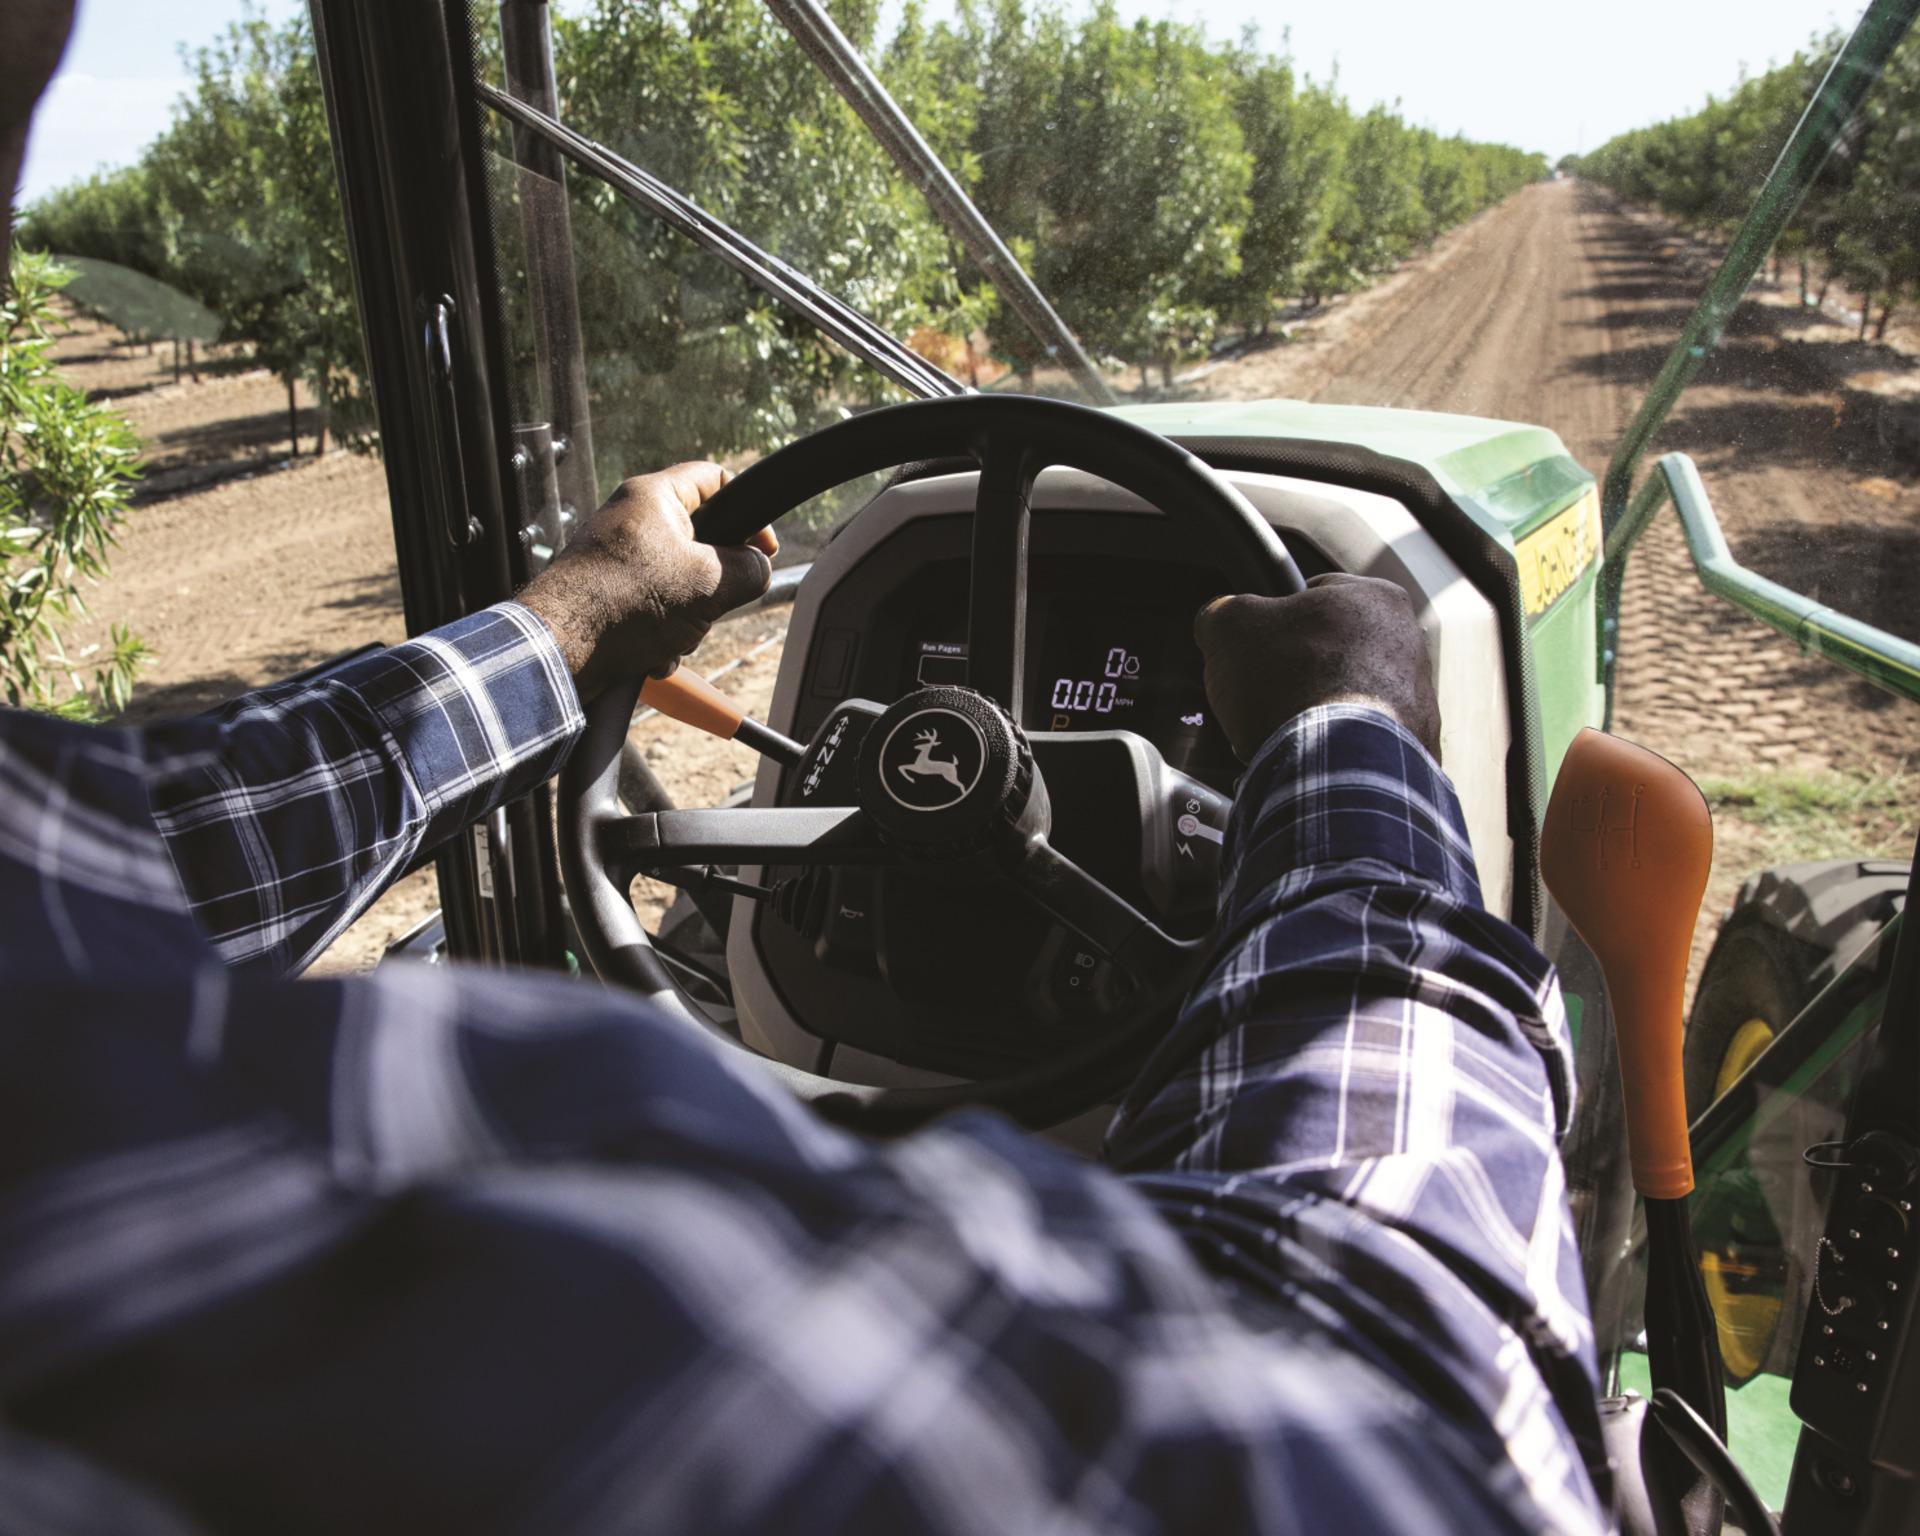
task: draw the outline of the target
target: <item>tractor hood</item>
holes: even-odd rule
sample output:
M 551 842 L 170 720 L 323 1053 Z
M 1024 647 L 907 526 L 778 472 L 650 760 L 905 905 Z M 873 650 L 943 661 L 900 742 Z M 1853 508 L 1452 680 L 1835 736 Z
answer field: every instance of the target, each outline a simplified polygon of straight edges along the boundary
M 1455 414 L 1271 399 L 1258 401 L 1166 403 L 1115 408 L 1115 413 L 1168 437 L 1286 438 L 1348 443 L 1421 466 L 1492 534 L 1510 542 L 1565 506 L 1593 484 L 1593 477 L 1570 458 L 1558 435 L 1542 427 Z

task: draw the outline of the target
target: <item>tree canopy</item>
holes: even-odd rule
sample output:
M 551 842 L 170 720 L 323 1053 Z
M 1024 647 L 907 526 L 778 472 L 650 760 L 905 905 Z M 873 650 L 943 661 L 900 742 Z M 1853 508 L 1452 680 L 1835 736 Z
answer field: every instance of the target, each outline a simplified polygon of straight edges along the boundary
M 1110 2 L 1073 12 L 1051 0 L 962 0 L 951 19 L 932 23 L 910 2 L 883 38 L 878 0 L 837 0 L 833 13 L 1096 358 L 1162 382 L 1225 329 L 1263 334 L 1288 304 L 1350 290 L 1547 169 L 1540 155 L 1433 134 L 1383 106 L 1355 114 L 1332 83 L 1308 81 L 1251 35 L 1229 45 L 1179 22 L 1123 20 Z M 977 365 L 983 351 L 1023 378 L 1046 358 L 822 76 L 757 0 L 596 0 L 552 19 L 563 115 L 869 313 L 893 333 Z M 30 248 L 114 263 L 184 292 L 285 380 L 305 379 L 339 427 L 369 425 L 367 385 L 309 22 L 303 14 L 278 27 L 252 14 L 191 59 L 193 83 L 170 128 L 134 165 L 63 189 L 28 209 L 20 239 Z M 833 411 L 884 397 L 888 386 L 714 260 L 583 176 L 569 178 L 575 264 L 596 442 L 612 466 L 766 450 Z M 504 124 L 495 124 L 496 260 L 511 309 L 526 279 L 513 205 L 524 194 Z M 530 366 L 530 326 L 509 316 L 517 373 Z M 497 40 L 480 38 L 483 68 L 496 71 Z
M 1895 305 L 1920 295 L 1920 35 L 1909 35 L 1898 45 L 1874 89 L 1777 243 L 1777 254 L 1799 261 L 1803 298 L 1813 277 L 1842 281 L 1862 297 L 1862 334 L 1877 303 L 1881 333 Z M 1711 98 L 1699 111 L 1618 136 L 1585 156 L 1567 158 L 1564 167 L 1636 201 L 1653 205 L 1700 231 L 1724 236 L 1738 226 L 1753 206 L 1762 182 L 1839 49 L 1840 37 L 1819 39 L 1782 66 L 1740 81 L 1726 96 Z

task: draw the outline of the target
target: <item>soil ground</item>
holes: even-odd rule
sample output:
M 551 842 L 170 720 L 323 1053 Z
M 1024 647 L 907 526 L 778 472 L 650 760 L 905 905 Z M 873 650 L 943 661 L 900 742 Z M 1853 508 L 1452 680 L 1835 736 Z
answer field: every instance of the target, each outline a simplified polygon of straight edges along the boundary
M 199 708 L 361 644 L 403 635 L 383 476 L 377 462 L 340 452 L 288 461 L 284 388 L 258 371 L 175 385 L 167 357 L 136 357 L 84 322 L 61 350 L 71 378 L 122 407 L 150 444 L 149 480 L 92 608 L 144 635 L 154 655 L 132 712 L 139 718 Z M 1205 369 L 1185 393 L 1243 399 L 1270 396 L 1444 410 L 1547 424 L 1598 474 L 1677 333 L 1712 257 L 1664 225 L 1576 182 L 1535 185 L 1456 231 L 1379 284 L 1293 329 L 1292 339 Z M 1772 862 L 1852 851 L 1904 854 L 1909 846 L 1920 712 L 1795 652 L 1786 640 L 1701 593 L 1670 514 L 1644 537 L 1627 580 L 1616 727 L 1705 779 L 1718 805 L 1719 854 L 1695 964 L 1743 876 Z M 1913 348 L 1858 343 L 1840 317 L 1800 308 L 1796 293 L 1761 291 L 1741 309 L 1654 448 L 1685 448 L 1700 464 L 1736 554 L 1768 576 L 1920 641 L 1920 461 Z M 713 804 L 752 773 L 752 754 L 654 718 L 635 729 L 659 776 L 685 804 Z M 719 684 L 756 712 L 770 700 L 784 614 L 775 609 L 722 624 L 692 664 Z M 430 873 L 398 886 L 334 946 L 321 969 L 361 969 L 434 905 Z

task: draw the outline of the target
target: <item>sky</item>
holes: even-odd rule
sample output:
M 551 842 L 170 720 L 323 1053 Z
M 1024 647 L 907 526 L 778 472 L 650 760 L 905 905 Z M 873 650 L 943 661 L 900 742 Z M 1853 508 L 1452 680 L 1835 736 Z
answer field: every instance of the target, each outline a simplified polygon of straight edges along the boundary
M 1117 0 L 1123 13 L 1201 22 L 1217 37 L 1232 38 L 1256 24 L 1269 50 L 1287 44 L 1298 68 L 1322 80 L 1334 75 L 1356 106 L 1398 101 L 1404 117 L 1439 131 L 1512 143 L 1558 156 L 1595 147 L 1620 131 L 1690 110 L 1740 77 L 1784 60 L 1814 33 L 1854 23 L 1861 6 L 1846 0 L 1611 0 L 1598 6 L 1561 0 L 1352 0 L 1298 4 L 1290 0 Z M 170 105 L 187 83 L 179 48 L 204 44 L 246 9 L 241 0 L 79 0 L 79 24 L 55 81 L 40 108 L 23 173 L 21 203 L 103 166 L 129 162 L 166 126 Z M 293 14 L 304 0 L 259 0 L 274 20 Z

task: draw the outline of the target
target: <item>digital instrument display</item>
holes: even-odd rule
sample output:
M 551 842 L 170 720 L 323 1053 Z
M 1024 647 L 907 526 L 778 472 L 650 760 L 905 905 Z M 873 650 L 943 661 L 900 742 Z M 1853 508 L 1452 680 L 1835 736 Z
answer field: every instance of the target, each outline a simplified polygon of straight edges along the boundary
M 1026 712 L 1029 729 L 1054 731 L 1129 730 L 1155 743 L 1171 766 L 1187 771 L 1208 770 L 1232 763 L 1218 726 L 1211 723 L 1204 691 L 1202 658 L 1191 636 L 1188 614 L 1199 605 L 1182 602 L 1163 608 L 1117 604 L 1095 598 L 1067 598 L 1048 605 L 1032 669 Z
M 1050 730 L 1129 729 L 1146 734 L 1152 728 L 1145 721 L 1157 676 L 1153 666 L 1160 636 L 1142 632 L 1139 624 L 1109 622 L 1086 627 L 1050 622 L 1042 655 L 1037 694 L 1030 712 L 1034 724 Z
M 1030 732 L 1131 731 L 1154 743 L 1171 766 L 1206 777 L 1231 779 L 1234 766 L 1231 753 L 1205 699 L 1202 658 L 1191 637 L 1189 614 L 1201 598 L 1170 604 L 1172 612 L 1142 604 L 1122 604 L 1078 594 L 1056 598 L 1035 614 L 1022 723 Z M 913 639 L 902 688 L 967 682 L 967 648 L 962 640 L 928 638 L 923 634 Z

